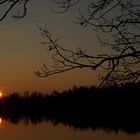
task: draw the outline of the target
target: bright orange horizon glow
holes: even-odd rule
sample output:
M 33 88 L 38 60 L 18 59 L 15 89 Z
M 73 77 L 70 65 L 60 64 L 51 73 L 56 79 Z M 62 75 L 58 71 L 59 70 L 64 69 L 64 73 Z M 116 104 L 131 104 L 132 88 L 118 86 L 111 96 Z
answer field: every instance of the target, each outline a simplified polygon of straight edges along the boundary
M 0 99 L 2 96 L 2 92 L 0 92 Z
M 2 122 L 2 118 L 0 118 L 0 125 Z

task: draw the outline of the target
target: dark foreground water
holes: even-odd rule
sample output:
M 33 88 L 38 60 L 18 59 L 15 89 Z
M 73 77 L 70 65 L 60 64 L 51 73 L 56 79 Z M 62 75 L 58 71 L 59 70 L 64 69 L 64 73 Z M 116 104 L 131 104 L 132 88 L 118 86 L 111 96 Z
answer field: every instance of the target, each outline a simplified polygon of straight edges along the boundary
M 56 125 L 54 124 L 50 121 L 42 121 L 44 122 L 34 124 L 25 120 L 23 122 L 23 120 L 15 124 L 12 123 L 2 119 L 0 121 L 0 139 L 3 140 L 139 140 L 140 138 L 140 133 L 132 134 L 128 134 L 120 130 L 117 133 L 111 130 L 97 129 L 94 130 L 89 128 L 87 129 L 81 129 L 79 128 L 75 129 L 72 127 L 60 123 Z

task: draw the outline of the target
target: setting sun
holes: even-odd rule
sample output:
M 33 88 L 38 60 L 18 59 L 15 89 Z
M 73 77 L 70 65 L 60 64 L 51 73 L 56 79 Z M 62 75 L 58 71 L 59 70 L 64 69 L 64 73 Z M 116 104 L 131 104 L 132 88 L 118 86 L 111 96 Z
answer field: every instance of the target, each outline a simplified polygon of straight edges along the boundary
M 2 96 L 2 92 L 0 92 L 0 99 Z

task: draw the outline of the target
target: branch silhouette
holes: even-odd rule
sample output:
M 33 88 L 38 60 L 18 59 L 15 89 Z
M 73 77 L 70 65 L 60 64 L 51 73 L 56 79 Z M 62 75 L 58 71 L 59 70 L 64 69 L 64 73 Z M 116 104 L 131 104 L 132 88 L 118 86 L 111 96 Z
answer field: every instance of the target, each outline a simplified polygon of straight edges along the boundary
M 109 54 L 105 52 L 100 54 L 95 55 L 89 55 L 86 50 L 79 48 L 75 51 L 67 49 L 59 44 L 58 40 L 54 40 L 46 27 L 44 29 L 40 27 L 40 29 L 43 35 L 48 41 L 43 43 L 48 45 L 48 49 L 52 55 L 52 59 L 54 60 L 54 64 L 52 65 L 52 69 L 49 69 L 45 63 L 41 69 L 34 74 L 40 77 L 45 77 L 56 74 L 76 69 L 87 68 L 93 70 L 97 70 L 101 67 L 104 71 L 103 74 L 99 78 L 101 81 L 100 85 L 106 83 L 108 84 L 117 82 L 119 84 L 127 82 L 139 82 L 140 68 L 140 7 L 140 1 L 130 0 L 92 0 L 91 2 L 87 2 L 89 6 L 84 14 L 79 7 L 79 19 L 75 22 L 83 27 L 87 27 L 92 29 L 97 33 L 97 37 L 101 45 L 105 48 L 111 49 Z M 15 19 L 19 20 L 27 15 L 27 5 L 30 0 L 0 0 L 0 5 L 5 6 L 5 10 L 2 14 L 0 18 L 0 22 L 4 20 L 12 11 L 15 8 L 22 6 L 22 9 L 11 16 Z M 60 9 L 60 11 L 56 11 L 52 9 L 55 13 L 64 13 L 68 11 L 71 7 L 76 5 L 82 1 L 80 0 L 52 0 Z
M 96 70 L 100 68 L 104 70 L 103 74 L 99 78 L 101 81 L 100 86 L 105 83 L 109 84 L 116 83 L 121 84 L 127 82 L 139 82 L 140 70 L 140 33 L 139 35 L 140 29 L 140 3 L 132 0 L 96 0 L 98 1 L 92 0 L 94 1 L 90 2 L 87 8 L 87 13 L 82 13 L 80 9 L 79 12 L 80 18 L 76 23 L 84 27 L 92 28 L 97 33 L 97 37 L 100 43 L 104 48 L 108 48 L 110 51 L 110 53 L 97 54 L 96 56 L 88 54 L 86 50 L 79 48 L 75 51 L 67 49 L 60 45 L 59 44 L 58 40 L 53 39 L 50 32 L 48 31 L 47 27 L 42 28 L 40 27 L 41 32 L 43 36 L 48 40 L 41 43 L 48 46 L 48 50 L 52 55 L 52 59 L 54 60 L 54 64 L 52 65 L 52 69 L 50 69 L 44 64 L 41 70 L 35 72 L 35 76 L 36 75 L 40 77 L 45 77 L 56 74 L 79 68 L 79 69 L 84 68 L 88 68 L 92 70 Z M 76 0 L 67 0 L 57 1 L 53 0 L 61 8 L 64 13 L 72 6 L 81 1 Z
M 0 22 L 4 20 L 7 16 L 10 12 L 11 13 L 12 10 L 18 5 L 23 5 L 23 11 L 22 12 L 20 11 L 19 13 L 19 10 L 16 14 L 12 14 L 12 17 L 17 20 L 18 20 L 26 16 L 27 12 L 27 5 L 30 0 L 1 0 L 0 3 L 1 6 L 4 6 L 6 3 L 8 5 L 8 9 L 7 7 L 5 11 L 0 18 Z

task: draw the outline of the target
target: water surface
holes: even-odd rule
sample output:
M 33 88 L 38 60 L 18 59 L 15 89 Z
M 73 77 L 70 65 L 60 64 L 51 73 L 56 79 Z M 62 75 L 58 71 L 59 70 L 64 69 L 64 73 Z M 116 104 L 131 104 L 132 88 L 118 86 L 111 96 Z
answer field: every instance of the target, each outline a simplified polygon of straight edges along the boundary
M 78 128 L 76 129 L 72 127 L 67 126 L 61 123 L 54 125 L 50 120 L 49 122 L 45 121 L 41 122 L 42 123 L 34 124 L 30 122 L 22 121 L 21 121 L 17 124 L 13 124 L 13 123 L 2 120 L 0 126 L 0 139 L 5 140 L 47 140 L 139 140 L 140 138 L 140 133 L 134 134 L 128 134 L 124 132 L 121 131 L 121 130 L 117 133 L 113 131 L 109 130 L 98 129 L 94 130 L 90 129 L 82 129 Z

